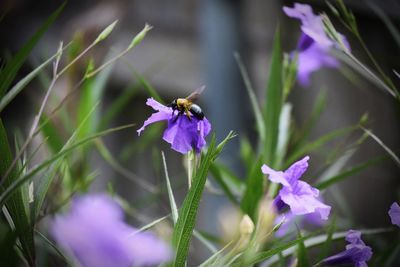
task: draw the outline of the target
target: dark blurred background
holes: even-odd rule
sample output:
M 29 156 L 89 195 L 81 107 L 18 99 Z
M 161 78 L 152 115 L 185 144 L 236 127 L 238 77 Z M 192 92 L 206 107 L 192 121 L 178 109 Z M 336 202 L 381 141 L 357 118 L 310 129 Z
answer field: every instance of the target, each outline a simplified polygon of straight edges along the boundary
M 223 138 L 231 129 L 253 141 L 256 136 L 254 121 L 248 97 L 233 53 L 239 52 L 247 67 L 261 103 L 264 96 L 274 32 L 279 24 L 282 30 L 284 52 L 289 52 L 295 48 L 300 32 L 298 21 L 285 17 L 282 11 L 282 5 L 292 6 L 293 1 L 231 0 L 210 0 L 198 1 L 170 0 L 158 1 L 154 0 L 76 1 L 70 0 L 63 12 L 34 50 L 27 65 L 21 71 L 21 77 L 55 51 L 61 39 L 66 43 L 74 38 L 80 38 L 87 46 L 105 26 L 118 19 L 119 23 L 110 37 L 92 52 L 92 56 L 102 59 L 110 51 L 117 51 L 127 46 L 133 36 L 148 22 L 154 27 L 141 44 L 117 63 L 107 84 L 106 97 L 101 104 L 103 109 L 118 96 L 126 85 L 136 81 L 131 68 L 145 76 L 166 101 L 187 95 L 202 84 L 207 86 L 199 102 L 217 134 L 217 138 Z M 363 113 L 368 112 L 370 120 L 369 126 L 394 152 L 399 150 L 399 111 L 392 98 L 356 74 L 351 81 L 342 74 L 346 70 L 324 69 L 313 74 L 311 86 L 306 88 L 297 85 L 290 96 L 297 125 L 301 125 L 306 119 L 319 92 L 325 89 L 327 96 L 327 106 L 311 138 L 316 138 L 332 130 L 357 123 Z M 399 169 L 389 160 L 362 172 L 332 188 L 326 197 L 329 204 L 345 201 L 348 209 L 337 209 L 341 215 L 350 216 L 360 225 L 367 227 L 389 225 L 387 210 L 392 202 L 399 199 Z M 15 52 L 39 26 L 62 2 L 58 1 L 16 0 L 1 0 L 0 10 L 7 13 L 0 23 L 0 50 L 3 57 Z M 362 35 L 366 43 L 395 84 L 399 86 L 399 79 L 393 75 L 392 69 L 400 70 L 400 51 L 387 28 L 366 1 L 345 1 L 354 12 Z M 157 150 L 144 150 L 126 160 L 126 165 L 139 175 L 154 183 L 163 181 L 163 177 L 148 164 L 161 149 L 166 151 L 170 174 L 175 183 L 185 184 L 185 174 L 179 153 L 169 151 L 168 145 L 159 142 Z M 13 131 L 30 125 L 37 103 L 44 91 L 39 82 L 34 82 L 2 114 L 6 124 Z M 115 187 L 125 198 L 133 200 L 144 193 L 133 184 L 118 178 L 118 174 L 104 164 L 98 164 L 98 158 L 93 155 L 93 166 L 101 170 L 99 177 L 93 186 L 94 190 L 104 190 L 108 181 L 114 181 Z M 201 228 L 215 232 L 217 227 L 216 215 L 226 204 L 221 196 L 207 195 L 203 199 L 201 212 L 198 221 Z M 146 92 L 141 91 L 112 125 L 135 122 L 139 126 L 152 111 L 150 107 L 145 106 Z M 346 166 L 351 166 L 384 153 L 383 149 L 372 140 L 367 140 Z M 339 30 L 348 37 L 354 54 L 369 64 L 356 40 L 334 19 L 324 1 L 306 1 L 317 11 L 326 11 L 336 24 Z M 243 171 L 238 158 L 239 144 L 237 140 L 231 143 L 221 158 L 241 176 Z M 400 22 L 400 4 L 397 0 L 378 1 L 374 3 L 385 12 L 397 27 Z M 108 138 L 107 142 L 116 154 L 128 143 L 138 138 L 133 130 L 121 138 Z M 325 158 L 324 151 L 312 155 L 308 177 L 314 177 Z M 165 202 L 148 205 L 140 211 L 150 216 L 162 206 L 163 212 L 168 210 L 168 201 L 165 197 Z M 55 93 L 62 95 L 67 86 L 61 81 Z M 178 196 L 179 204 L 183 196 Z

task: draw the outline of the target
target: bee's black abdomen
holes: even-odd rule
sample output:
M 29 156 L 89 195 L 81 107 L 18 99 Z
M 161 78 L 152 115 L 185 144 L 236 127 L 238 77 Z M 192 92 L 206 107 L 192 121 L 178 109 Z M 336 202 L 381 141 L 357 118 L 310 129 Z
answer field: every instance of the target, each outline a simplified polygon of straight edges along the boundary
M 193 116 L 200 120 L 202 120 L 204 117 L 204 113 L 203 113 L 201 108 L 199 108 L 201 107 L 195 104 L 192 104 L 190 108 L 190 112 L 191 112 Z

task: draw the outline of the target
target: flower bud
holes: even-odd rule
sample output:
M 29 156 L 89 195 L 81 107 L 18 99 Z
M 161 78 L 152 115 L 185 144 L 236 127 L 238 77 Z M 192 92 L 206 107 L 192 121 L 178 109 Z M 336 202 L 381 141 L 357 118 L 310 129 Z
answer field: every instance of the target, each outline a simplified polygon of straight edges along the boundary
M 242 219 L 240 223 L 240 232 L 241 236 L 249 235 L 253 233 L 255 227 L 253 222 L 250 217 L 246 214 L 242 217 Z

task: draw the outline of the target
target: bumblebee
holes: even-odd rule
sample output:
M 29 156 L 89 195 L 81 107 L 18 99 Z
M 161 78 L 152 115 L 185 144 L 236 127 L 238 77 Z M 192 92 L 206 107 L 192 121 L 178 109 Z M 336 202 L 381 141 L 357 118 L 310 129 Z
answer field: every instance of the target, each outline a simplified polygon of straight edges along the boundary
M 189 120 L 191 120 L 191 114 L 195 117 L 200 120 L 203 120 L 204 116 L 204 114 L 201 109 L 199 105 L 192 103 L 196 100 L 197 100 L 200 95 L 205 88 L 205 86 L 202 86 L 193 92 L 188 96 L 185 98 L 178 98 L 174 100 L 168 105 L 167 106 L 172 108 L 174 114 L 177 109 L 179 111 L 174 121 L 176 121 L 180 115 L 182 115 L 185 113 Z

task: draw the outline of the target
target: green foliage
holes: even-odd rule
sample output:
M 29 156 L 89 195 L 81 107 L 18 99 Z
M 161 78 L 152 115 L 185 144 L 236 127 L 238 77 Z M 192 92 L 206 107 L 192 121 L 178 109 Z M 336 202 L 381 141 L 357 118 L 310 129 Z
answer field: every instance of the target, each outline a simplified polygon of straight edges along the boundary
M 184 183 L 170 176 L 165 154 L 152 147 L 152 143 L 159 139 L 164 125 L 154 125 L 144 132 L 139 141 L 128 142 L 118 153 L 108 147 L 105 138 L 109 134 L 134 126 L 133 124 L 112 128 L 108 128 L 138 94 L 143 93 L 163 103 L 162 97 L 151 84 L 147 75 L 138 72 L 126 62 L 134 80 L 106 107 L 102 103 L 114 63 L 142 42 L 152 26 L 146 25 L 121 52 L 108 54 L 104 59 L 81 62 L 95 46 L 99 44 L 112 33 L 117 21 L 112 22 L 87 46 L 83 45 L 83 36 L 78 36 L 73 45 L 61 43 L 59 50 L 18 81 L 13 81 L 32 50 L 63 9 L 63 3 L 16 54 L 5 64 L 0 73 L 0 113 L 4 110 L 33 79 L 41 76 L 46 93 L 28 135 L 13 133 L 16 143 L 9 142 L 10 130 L 3 126 L 4 117 L 0 118 L 0 175 L 0 204 L 3 209 L 3 218 L 0 222 L 0 257 L 3 265 L 16 266 L 21 259 L 31 266 L 36 266 L 36 250 L 46 246 L 46 253 L 54 254 L 67 264 L 73 264 L 51 240 L 37 230 L 42 219 L 57 212 L 70 202 L 74 193 L 87 191 L 98 173 L 90 159 L 94 152 L 99 154 L 101 163 L 106 163 L 117 175 L 137 184 L 144 192 L 133 205 L 118 195 L 118 189 L 110 182 L 109 191 L 128 213 L 144 225 L 137 231 L 145 231 L 161 224 L 171 226 L 174 254 L 170 266 L 190 266 L 189 250 L 194 236 L 211 254 L 200 266 L 251 266 L 263 262 L 272 266 L 284 266 L 289 257 L 296 257 L 296 266 L 311 266 L 315 260 L 310 256 L 318 255 L 317 266 L 327 256 L 331 255 L 334 241 L 343 239 L 346 233 L 340 224 L 353 226 L 351 211 L 346 211 L 346 200 L 333 186 L 360 173 L 370 167 L 389 159 L 400 166 L 397 150 L 390 147 L 366 127 L 367 120 L 364 115 L 357 123 L 330 131 L 310 139 L 328 102 L 325 91 L 321 90 L 305 123 L 298 125 L 292 113 L 294 109 L 288 98 L 295 86 L 299 54 L 284 54 L 282 50 L 281 29 L 277 28 L 274 39 L 264 102 L 258 100 L 247 70 L 238 53 L 234 54 L 246 89 L 254 118 L 258 137 L 251 139 L 240 135 L 240 158 L 244 172 L 239 174 L 218 159 L 226 143 L 235 136 L 231 131 L 218 146 L 214 135 L 206 149 L 200 154 L 189 153 L 187 170 L 191 185 L 185 194 L 182 205 L 177 205 L 174 191 Z M 332 216 L 329 226 L 319 230 L 298 229 L 296 237 L 289 234 L 282 238 L 275 236 L 275 232 L 283 225 L 284 220 L 276 223 L 277 211 L 270 206 L 278 191 L 278 185 L 270 182 L 260 170 L 263 163 L 277 170 L 283 170 L 307 154 L 319 155 L 321 163 L 313 177 L 314 186 L 322 191 L 331 188 L 330 192 L 345 212 L 347 218 Z M 354 14 L 340 1 L 327 3 L 332 12 L 358 40 L 371 63 L 371 67 L 357 59 L 346 46 L 328 16 L 322 15 L 327 35 L 339 44 L 332 52 L 350 66 L 396 99 L 400 99 L 398 89 L 372 55 L 363 41 Z M 241 221 L 231 223 L 238 235 L 229 239 L 195 229 L 199 206 L 205 190 L 229 200 L 236 210 Z M 145 151 L 153 152 L 153 171 L 155 175 L 163 173 L 161 185 L 149 181 L 124 166 L 133 154 L 140 154 Z M 375 156 L 365 161 L 350 165 L 350 160 L 369 137 L 375 141 L 388 155 Z M 400 247 L 396 244 L 380 253 L 373 262 L 377 266 L 390 266 L 396 262 Z M 138 210 L 167 199 L 169 203 L 166 214 L 157 216 L 155 220 L 141 214 Z M 50 95 L 54 86 L 64 74 L 74 82 L 66 97 L 60 99 Z M 395 41 L 399 42 L 399 32 L 376 5 L 374 10 L 392 33 Z M 391 233 L 392 228 L 362 230 L 363 235 Z M 46 69 L 54 61 L 53 75 L 46 74 Z M 79 73 L 78 63 L 87 68 L 84 73 Z M 41 139 L 38 146 L 34 147 L 34 138 Z M 68 55 L 63 55 L 68 47 Z M 68 105 L 73 105 L 73 113 Z M 75 102 L 68 103 L 73 97 Z M 356 135 L 358 140 L 351 141 Z
M 2 202 L 1 207 L 5 204 L 10 216 L 11 223 L 21 243 L 22 253 L 30 266 L 35 266 L 35 250 L 33 238 L 33 225 L 30 219 L 29 203 L 24 202 L 24 199 L 29 199 L 23 195 L 26 191 L 18 188 L 13 191 L 14 194 L 9 198 L 7 202 Z M 14 168 L 12 169 L 10 174 L 5 178 L 3 177 L 10 167 L 13 158 L 5 129 L 1 120 L 0 121 L 0 151 L 2 151 L 2 159 L 0 165 L 0 172 L 3 185 L 0 192 L 4 195 L 4 188 L 9 188 L 18 178 L 17 174 L 18 170 Z
M 216 147 L 216 141 L 214 135 L 211 141 L 207 152 L 203 157 L 195 176 L 193 178 L 192 184 L 179 211 L 179 217 L 174 229 L 172 243 L 176 250 L 173 266 L 185 266 L 185 264 L 189 248 L 192 232 L 193 231 L 197 214 L 197 211 L 208 173 L 211 164 L 218 156 L 227 142 L 235 136 L 231 131 L 224 140 Z
M 270 71 L 267 85 L 265 105 L 263 111 L 265 130 L 266 128 L 266 138 L 264 146 L 264 151 L 265 163 L 272 167 L 277 167 L 275 155 L 278 143 L 279 127 L 279 122 L 283 100 L 282 73 L 282 59 L 281 40 L 280 29 L 278 28 L 275 33 L 274 44 L 272 52 L 272 57 L 270 67 Z
M 65 1 L 43 24 L 38 30 L 24 45 L 6 64 L 3 68 L 0 73 L 0 98 L 2 98 L 14 79 L 22 65 L 26 60 L 32 50 L 44 34 L 53 23 L 56 19 L 63 9 L 66 3 Z

